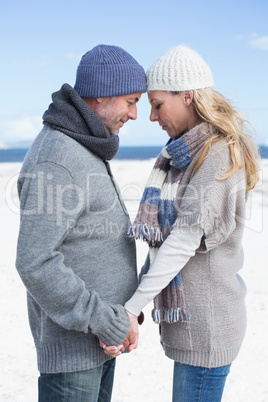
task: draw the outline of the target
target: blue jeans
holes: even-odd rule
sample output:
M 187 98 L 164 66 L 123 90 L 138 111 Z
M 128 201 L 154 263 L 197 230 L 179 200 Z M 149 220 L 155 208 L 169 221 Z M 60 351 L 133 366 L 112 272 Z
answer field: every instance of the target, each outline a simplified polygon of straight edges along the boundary
M 102 365 L 93 369 L 78 372 L 68 373 L 45 374 L 41 374 L 38 380 L 39 402 L 110 402 L 112 393 L 115 365 L 115 359 L 111 359 Z
M 174 365 L 173 388 L 173 402 L 220 402 L 222 397 L 223 392 L 227 376 L 230 370 L 230 365 L 210 369 L 208 368 L 188 365 L 175 362 Z

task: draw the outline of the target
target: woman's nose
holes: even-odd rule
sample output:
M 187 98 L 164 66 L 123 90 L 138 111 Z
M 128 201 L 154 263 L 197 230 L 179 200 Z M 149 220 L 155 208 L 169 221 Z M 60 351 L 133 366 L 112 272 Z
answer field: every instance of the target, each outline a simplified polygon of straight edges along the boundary
M 151 108 L 150 118 L 149 116 L 150 121 L 152 121 L 153 122 L 158 120 L 158 117 L 156 112 L 152 109 Z

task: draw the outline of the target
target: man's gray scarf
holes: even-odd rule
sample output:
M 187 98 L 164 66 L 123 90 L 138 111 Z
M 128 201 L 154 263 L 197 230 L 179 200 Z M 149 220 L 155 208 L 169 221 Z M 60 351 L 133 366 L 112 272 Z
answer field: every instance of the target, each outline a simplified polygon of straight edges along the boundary
M 87 148 L 95 154 L 104 160 L 111 160 L 117 153 L 119 145 L 119 137 L 110 133 L 101 120 L 89 107 L 72 87 L 65 83 L 60 90 L 52 94 L 53 103 L 51 103 L 48 109 L 43 116 L 43 123 L 51 125 L 55 129 L 69 136 Z

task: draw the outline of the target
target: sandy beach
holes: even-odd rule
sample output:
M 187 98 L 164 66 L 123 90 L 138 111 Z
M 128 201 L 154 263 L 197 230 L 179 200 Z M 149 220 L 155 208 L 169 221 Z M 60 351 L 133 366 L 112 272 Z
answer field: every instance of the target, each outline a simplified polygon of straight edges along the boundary
M 21 163 L 0 163 L 0 217 L 1 221 L 0 238 L 1 247 L 0 262 L 1 281 L 0 304 L 1 325 L 0 330 L 1 339 L 0 358 L 0 400 L 16 402 L 37 402 L 37 376 L 36 355 L 28 323 L 26 307 L 26 292 L 15 268 L 16 244 L 19 225 L 19 206 L 16 191 L 16 182 Z M 248 200 L 246 225 L 243 244 L 244 245 L 245 261 L 241 275 L 247 284 L 248 292 L 246 300 L 248 315 L 248 328 L 240 354 L 232 366 L 223 397 L 223 402 L 268 402 L 268 384 L 266 371 L 268 363 L 267 331 L 268 327 L 268 298 L 267 285 L 268 281 L 267 258 L 268 212 L 268 159 L 262 161 L 261 179 L 255 190 L 251 193 Z M 118 402 L 167 402 L 171 401 L 173 361 L 165 357 L 159 342 L 158 327 L 150 318 L 151 304 L 145 308 L 145 322 L 140 328 L 140 340 L 138 349 L 127 355 L 120 356 L 117 360 L 117 367 L 112 402 Z M 131 217 L 134 218 L 143 189 L 153 164 L 153 160 L 132 161 L 114 160 L 111 164 L 112 170 L 121 190 Z M 138 268 L 142 266 L 148 247 L 143 242 L 137 242 Z

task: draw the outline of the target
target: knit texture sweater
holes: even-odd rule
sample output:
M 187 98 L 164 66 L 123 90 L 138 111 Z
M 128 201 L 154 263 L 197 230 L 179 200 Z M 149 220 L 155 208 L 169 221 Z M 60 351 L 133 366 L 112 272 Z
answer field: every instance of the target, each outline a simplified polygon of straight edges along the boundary
M 246 326 L 246 316 L 245 303 L 246 287 L 238 272 L 242 268 L 243 262 L 242 237 L 245 217 L 246 190 L 245 169 L 239 169 L 227 179 L 219 180 L 230 167 L 229 149 L 223 139 L 214 145 L 195 175 L 191 166 L 187 169 L 180 183 L 177 198 L 178 215 L 172 233 L 163 244 L 152 266 L 152 274 L 147 260 L 142 270 L 145 274 L 136 293 L 125 305 L 128 310 L 139 313 L 138 306 L 143 307 L 148 301 L 148 297 L 162 283 L 165 272 L 167 277 L 166 284 L 176 272 L 175 264 L 177 264 L 177 272 L 181 270 L 186 304 L 190 319 L 187 323 L 171 323 L 161 322 L 160 327 L 161 343 L 167 356 L 176 361 L 186 364 L 211 368 L 229 364 L 236 358 L 244 337 Z M 201 240 L 194 253 L 192 248 L 202 230 Z
M 86 370 L 100 365 L 110 359 L 99 346 L 99 338 L 108 345 L 121 343 L 128 333 L 130 324 L 127 314 L 123 306 L 134 292 L 137 286 L 135 243 L 126 237 L 130 221 L 118 188 L 111 173 L 109 164 L 67 135 L 46 125 L 36 139 L 25 159 L 18 182 L 18 188 L 21 206 L 21 221 L 18 241 L 16 267 L 27 289 L 29 321 L 37 351 L 39 372 L 45 373 L 70 372 Z

